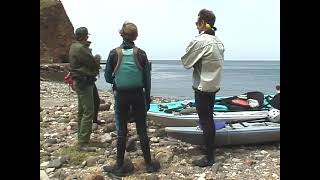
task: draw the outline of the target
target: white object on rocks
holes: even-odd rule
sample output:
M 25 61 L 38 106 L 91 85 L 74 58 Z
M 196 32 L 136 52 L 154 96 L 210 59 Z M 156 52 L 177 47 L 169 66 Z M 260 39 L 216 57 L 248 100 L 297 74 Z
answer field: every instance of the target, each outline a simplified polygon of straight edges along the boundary
M 40 167 L 47 167 L 47 166 L 49 163 L 49 161 L 45 162 L 44 162 L 40 164 Z
M 99 142 L 104 143 L 111 142 L 112 140 L 112 138 L 110 134 L 108 133 L 107 133 L 103 135 L 98 137 Z
M 55 113 L 53 114 L 58 115 L 62 115 L 64 113 L 61 111 L 55 111 Z
M 160 138 L 158 137 L 153 137 L 149 140 L 154 143 L 159 143 Z
M 40 170 L 40 180 L 50 180 L 50 179 L 44 170 Z
M 54 171 L 56 169 L 54 168 L 47 168 L 46 171 L 46 173 L 49 173 Z

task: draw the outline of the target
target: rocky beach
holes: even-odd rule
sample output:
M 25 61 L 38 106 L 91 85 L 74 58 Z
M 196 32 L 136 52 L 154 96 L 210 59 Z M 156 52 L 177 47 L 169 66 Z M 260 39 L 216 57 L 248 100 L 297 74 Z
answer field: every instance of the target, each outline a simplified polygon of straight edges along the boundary
M 76 148 L 77 114 L 77 98 L 76 93 L 69 88 L 68 85 L 62 82 L 54 82 L 40 79 L 40 171 L 41 179 L 45 179 L 60 180 L 65 179 L 69 180 L 73 179 L 94 180 L 111 179 L 115 178 L 108 174 L 104 173 L 102 167 L 108 165 L 115 163 L 116 155 L 116 135 L 113 108 L 113 96 L 111 92 L 105 91 L 99 91 L 101 101 L 99 115 L 99 120 L 103 120 L 107 123 L 101 126 L 93 123 L 93 132 L 91 136 L 91 146 L 97 147 L 97 152 L 78 152 Z M 216 154 L 216 163 L 211 167 L 202 168 L 193 166 L 191 163 L 194 158 L 198 158 L 202 150 L 200 146 L 196 146 L 167 137 L 163 127 L 155 124 L 152 119 L 148 119 L 148 134 L 150 138 L 151 151 L 153 158 L 160 162 L 161 168 L 159 172 L 151 174 L 146 172 L 144 162 L 137 135 L 134 123 L 128 124 L 128 143 L 126 155 L 126 162 L 129 168 L 133 168 L 133 172 L 122 179 L 208 179 L 267 179 L 280 179 L 280 143 L 261 145 L 238 146 L 218 148 Z M 153 97 L 153 102 L 166 102 L 174 100 L 158 97 Z

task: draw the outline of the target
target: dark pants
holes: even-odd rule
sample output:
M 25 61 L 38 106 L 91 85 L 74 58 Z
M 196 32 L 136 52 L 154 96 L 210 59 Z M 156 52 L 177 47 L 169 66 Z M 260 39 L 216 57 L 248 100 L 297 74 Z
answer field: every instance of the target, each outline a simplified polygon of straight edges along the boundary
M 100 104 L 100 100 L 97 88 L 95 84 L 94 83 L 93 91 L 94 107 L 94 113 L 93 122 L 97 122 L 98 120 L 98 115 Z
M 215 128 L 213 116 L 213 109 L 215 101 L 215 93 L 205 93 L 197 91 L 195 91 L 195 102 L 197 111 L 199 118 L 200 126 L 203 131 L 203 137 L 204 143 L 206 147 L 206 155 L 208 160 L 214 160 L 214 155 L 215 145 L 214 143 L 216 130 Z
M 144 93 L 142 89 L 137 90 L 125 91 L 116 91 L 116 97 L 118 101 L 117 111 L 115 110 L 116 115 L 117 113 L 118 124 L 118 128 L 117 133 L 118 137 L 117 142 L 117 164 L 122 166 L 125 150 L 126 145 L 127 129 L 127 124 L 130 118 L 130 105 L 134 113 L 134 117 L 136 125 L 137 133 L 139 136 L 141 146 L 146 164 L 149 164 L 151 161 L 149 139 L 147 135 L 146 112 L 145 99 Z

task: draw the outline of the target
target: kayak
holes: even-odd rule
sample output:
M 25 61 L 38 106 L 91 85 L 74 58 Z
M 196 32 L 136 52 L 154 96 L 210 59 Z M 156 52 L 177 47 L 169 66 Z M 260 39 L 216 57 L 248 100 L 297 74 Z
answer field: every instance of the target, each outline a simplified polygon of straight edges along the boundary
M 241 145 L 252 144 L 256 144 L 276 142 L 280 142 L 280 124 L 271 122 L 247 122 L 231 124 L 226 124 L 222 127 L 218 127 L 217 126 L 221 126 L 221 122 L 216 122 L 216 136 L 215 139 L 216 146 Z M 198 127 L 166 127 L 165 130 L 168 136 L 191 144 L 198 145 L 203 145 L 203 135 L 202 130 Z
M 198 124 L 199 118 L 197 113 L 196 112 L 188 114 L 173 113 L 171 114 L 163 112 L 150 112 L 150 110 L 147 114 L 148 117 L 156 123 L 167 127 L 176 126 L 182 126 L 186 127 L 191 126 L 197 126 Z M 253 120 L 266 119 L 268 115 L 268 111 L 266 110 L 264 111 L 250 111 L 228 112 L 214 112 L 213 116 L 215 122 L 223 121 L 232 123 L 237 122 L 251 121 Z
M 214 106 L 213 117 L 216 122 L 223 121 L 229 123 L 242 122 L 263 119 L 267 119 L 268 113 L 272 107 L 268 102 L 268 98 L 273 97 L 270 95 L 264 95 L 259 92 L 248 92 L 254 94 L 258 94 L 260 97 L 260 104 L 259 108 L 243 108 L 246 110 L 234 110 L 237 109 L 244 109 L 241 107 L 239 108 L 236 103 L 241 104 L 247 103 L 247 101 L 242 99 L 235 99 L 241 96 L 245 96 L 247 95 L 233 96 L 220 96 L 216 97 Z M 150 104 L 150 108 L 147 113 L 147 117 L 155 122 L 155 123 L 169 127 L 176 126 L 181 126 L 186 127 L 193 126 L 197 126 L 199 120 L 195 105 L 195 101 L 191 98 L 190 100 L 178 101 L 163 103 L 154 103 Z M 233 102 L 231 98 L 235 98 Z M 235 103 L 236 104 L 229 104 L 227 103 Z

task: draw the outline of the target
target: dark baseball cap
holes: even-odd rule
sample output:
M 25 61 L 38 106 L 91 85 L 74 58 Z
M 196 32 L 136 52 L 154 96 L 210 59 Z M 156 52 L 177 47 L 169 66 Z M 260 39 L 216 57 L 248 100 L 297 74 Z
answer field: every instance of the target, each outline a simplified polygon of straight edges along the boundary
M 88 29 L 85 27 L 80 27 L 76 29 L 75 34 L 76 37 L 84 37 L 88 35 L 90 35 L 90 33 L 88 33 Z

